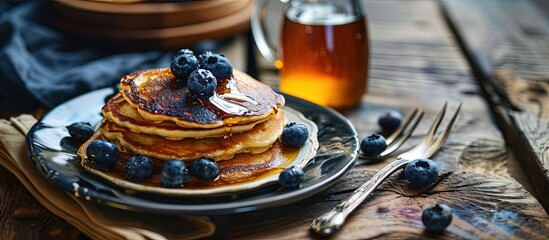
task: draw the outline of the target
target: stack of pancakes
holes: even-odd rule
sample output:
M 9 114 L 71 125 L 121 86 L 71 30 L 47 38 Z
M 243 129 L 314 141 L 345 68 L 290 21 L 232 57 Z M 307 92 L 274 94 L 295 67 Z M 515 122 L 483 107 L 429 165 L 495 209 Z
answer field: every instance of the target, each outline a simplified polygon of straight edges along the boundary
M 287 165 L 292 160 L 283 153 L 282 143 L 279 139 L 286 123 L 286 118 L 283 111 L 279 110 L 284 104 L 283 96 L 274 92 L 271 88 L 236 70 L 231 78 L 218 80 L 217 88 L 211 98 L 199 99 L 191 97 L 186 87 L 166 68 L 139 71 L 123 77 L 120 84 L 122 90 L 112 97 L 102 109 L 104 118 L 99 130 L 79 150 L 83 166 L 92 172 L 99 171 L 86 161 L 86 149 L 90 142 L 97 139 L 105 139 L 115 143 L 121 152 L 121 159 L 111 171 L 120 176 L 124 176 L 124 162 L 136 153 L 152 157 L 155 168 L 153 176 L 146 181 L 153 185 L 160 185 L 158 172 L 167 159 L 177 159 L 190 164 L 199 157 L 211 158 L 218 163 L 220 170 L 219 178 L 206 184 L 210 186 L 220 185 L 247 181 L 267 171 Z

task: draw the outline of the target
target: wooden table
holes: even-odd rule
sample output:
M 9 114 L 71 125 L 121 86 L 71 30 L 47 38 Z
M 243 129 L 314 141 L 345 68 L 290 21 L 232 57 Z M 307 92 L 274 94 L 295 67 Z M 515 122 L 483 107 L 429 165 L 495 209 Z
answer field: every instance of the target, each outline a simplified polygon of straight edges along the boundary
M 450 137 L 442 148 L 433 158 L 443 169 L 435 187 L 424 189 L 410 188 L 400 172 L 396 174 L 385 183 L 348 219 L 348 224 L 334 237 L 343 239 L 384 237 L 391 238 L 460 238 L 465 239 L 486 238 L 493 239 L 514 238 L 547 239 L 549 235 L 549 93 L 549 15 L 539 9 L 549 9 L 546 4 L 538 8 L 535 1 L 487 0 L 425 0 L 410 1 L 365 0 L 372 43 L 369 89 L 360 106 L 343 114 L 353 122 L 361 137 L 379 131 L 375 121 L 381 112 L 395 110 L 405 113 L 420 105 L 427 113 L 412 139 L 414 143 L 426 129 L 443 103 L 448 101 L 452 110 L 461 100 L 463 108 L 458 121 Z M 217 223 L 217 233 L 213 237 L 277 239 L 316 238 L 307 229 L 312 219 L 322 212 L 328 210 L 392 159 L 388 159 L 376 164 L 360 162 L 329 191 L 296 204 L 266 210 L 211 218 Z M 65 239 L 85 238 L 76 229 L 43 208 L 6 169 L 0 169 L 0 239 L 60 238 Z M 422 208 L 437 203 L 445 203 L 454 209 L 453 223 L 444 233 L 436 234 L 425 232 L 420 219 Z M 267 63 L 259 62 L 259 79 L 276 87 L 277 74 Z M 228 55 L 244 56 L 233 49 Z

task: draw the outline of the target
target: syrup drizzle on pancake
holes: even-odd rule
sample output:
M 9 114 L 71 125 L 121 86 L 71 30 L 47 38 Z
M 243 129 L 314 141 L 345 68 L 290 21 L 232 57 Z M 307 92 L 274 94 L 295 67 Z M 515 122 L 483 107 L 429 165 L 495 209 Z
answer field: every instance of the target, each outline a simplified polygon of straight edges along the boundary
M 215 93 L 211 98 L 204 100 L 193 99 L 190 95 L 188 89 L 184 87 L 180 80 L 171 74 L 170 70 L 166 68 L 139 71 L 123 77 L 121 81 L 121 86 L 124 97 L 132 106 L 136 108 L 145 120 L 157 122 L 168 120 L 184 127 L 205 128 L 214 128 L 226 125 L 225 119 L 239 117 L 241 124 L 252 122 L 268 117 L 285 104 L 283 96 L 274 92 L 270 87 L 255 80 L 242 72 L 234 70 L 234 77 L 227 79 L 218 79 L 218 86 Z
M 204 129 L 205 128 L 185 128 L 169 121 L 165 121 L 158 123 L 151 122 L 143 119 L 136 109 L 132 107 L 123 97 L 119 92 L 109 100 L 106 105 L 102 108 L 102 112 L 105 118 L 123 127 L 126 127 L 134 132 L 150 134 L 160 136 L 172 140 L 180 140 L 186 138 L 224 137 L 224 136 L 251 130 L 255 125 L 268 120 L 275 116 L 273 115 L 270 117 L 246 124 L 238 124 L 240 120 L 239 118 L 230 118 L 224 119 L 225 125 L 224 127 Z

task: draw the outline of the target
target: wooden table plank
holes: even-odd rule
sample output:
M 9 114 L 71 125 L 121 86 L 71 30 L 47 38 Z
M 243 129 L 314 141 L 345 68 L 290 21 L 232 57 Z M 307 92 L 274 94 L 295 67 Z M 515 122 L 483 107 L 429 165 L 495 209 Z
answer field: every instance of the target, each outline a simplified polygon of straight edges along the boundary
M 81 234 L 78 230 L 64 220 L 54 215 L 37 202 L 37 201 L 8 170 L 0 166 L 0 200 L 0 239 L 79 239 Z
M 532 1 L 526 0 L 511 1 L 507 0 L 488 0 L 484 1 L 464 0 L 442 0 L 448 20 L 459 37 L 464 49 L 486 92 L 490 95 L 489 99 L 509 146 L 520 156 L 520 160 L 526 171 L 537 197 L 549 212 L 549 20 L 546 14 L 542 13 Z
M 433 189 L 418 189 L 410 188 L 402 174 L 395 174 L 374 193 L 348 220 L 346 225 L 335 235 L 335 239 L 403 238 L 410 239 L 505 239 L 509 238 L 528 239 L 544 239 L 549 233 L 549 219 L 535 198 L 531 197 L 517 182 L 507 178 L 500 178 L 495 182 L 481 174 L 461 172 L 453 172 L 443 176 Z M 313 239 L 318 238 L 307 230 L 311 220 L 332 207 L 351 191 L 373 175 L 374 171 L 355 168 L 331 190 L 311 200 L 269 210 L 253 212 L 229 216 L 225 223 L 225 229 L 230 239 Z M 425 231 L 421 221 L 421 213 L 424 207 L 441 202 L 452 207 L 454 214 L 452 224 L 443 233 L 430 233 Z M 490 197 L 497 195 L 497 201 Z

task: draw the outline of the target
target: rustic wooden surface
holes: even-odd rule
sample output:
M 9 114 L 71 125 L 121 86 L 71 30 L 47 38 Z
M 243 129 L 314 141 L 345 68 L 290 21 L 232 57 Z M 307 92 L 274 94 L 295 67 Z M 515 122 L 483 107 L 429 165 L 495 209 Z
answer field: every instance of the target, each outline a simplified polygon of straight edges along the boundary
M 464 105 L 458 122 L 446 144 L 433 158 L 444 170 L 436 185 L 421 189 L 414 189 L 407 185 L 401 173 L 395 175 L 368 199 L 350 218 L 347 224 L 335 237 L 343 239 L 384 238 L 430 238 L 463 239 L 485 238 L 489 239 L 522 238 L 543 239 L 549 235 L 549 217 L 540 204 L 514 177 L 526 185 L 519 166 L 513 161 L 514 156 L 507 148 L 502 135 L 491 118 L 489 105 L 484 101 L 483 94 L 450 30 L 446 26 L 436 1 L 385 1 L 366 1 L 372 44 L 372 60 L 368 93 L 359 108 L 344 113 L 353 122 L 361 136 L 379 131 L 376 120 L 381 113 L 390 109 L 406 113 L 415 107 L 421 107 L 427 111 L 427 115 L 414 135 L 412 142 L 418 140 L 421 134 L 428 128 L 436 113 L 445 101 L 449 101 L 451 110 L 455 108 L 457 102 L 462 101 Z M 311 220 L 332 207 L 393 158 L 377 164 L 369 164 L 362 161 L 329 192 L 297 205 L 231 216 L 230 220 L 222 219 L 224 228 L 219 230 L 232 238 L 260 239 L 265 238 L 284 238 L 297 239 L 316 238 L 307 230 Z M 445 203 L 454 209 L 454 223 L 442 234 L 432 234 L 424 231 L 420 219 L 422 208 L 437 203 Z M 263 71 L 260 79 L 274 82 L 277 77 L 272 71 Z
M 369 91 L 358 108 L 344 113 L 355 125 L 361 137 L 379 131 L 376 122 L 377 116 L 388 109 L 400 111 L 405 114 L 415 107 L 422 107 L 426 112 L 426 116 L 416 131 L 408 146 L 419 139 L 429 126 L 436 113 L 445 101 L 449 101 L 451 112 L 460 100 L 464 104 L 458 121 L 448 141 L 433 158 L 442 167 L 442 173 L 435 185 L 419 189 L 409 187 L 399 171 L 385 183 L 349 218 L 348 223 L 334 238 L 347 239 L 358 239 L 379 237 L 388 238 L 500 239 L 509 238 L 543 239 L 549 236 L 549 217 L 540 204 L 524 187 L 530 188 L 520 167 L 514 160 L 514 156 L 507 148 L 502 134 L 496 126 L 491 116 L 490 106 L 483 97 L 483 93 L 457 43 L 454 36 L 445 23 L 437 2 L 433 0 L 406 1 L 366 0 L 372 46 Z M 327 192 L 297 204 L 261 211 L 214 218 L 219 231 L 212 238 L 279 239 L 316 238 L 307 230 L 311 220 L 320 213 L 329 209 L 393 158 L 374 164 L 362 162 Z M 51 230 L 62 229 L 70 234 L 63 235 L 67 240 L 80 237 L 74 228 L 42 208 L 5 169 L 0 169 L 0 239 L 28 239 L 57 238 L 50 234 Z M 454 220 L 445 233 L 435 234 L 424 232 L 420 218 L 422 208 L 435 203 L 445 203 L 454 209 Z M 277 74 L 271 69 L 265 68 L 260 73 L 260 80 L 276 85 Z M 12 213 L 19 208 L 20 215 L 28 214 L 29 218 L 19 218 Z
M 465 51 L 482 85 L 490 97 L 488 98 L 509 145 L 520 156 L 520 162 L 526 171 L 534 190 L 535 194 L 544 206 L 549 210 L 549 28 L 549 18 L 532 2 L 527 0 L 509 1 L 489 0 L 485 1 L 463 0 L 443 0 L 442 3 L 451 25 L 459 37 Z
M 0 166 L 0 239 L 78 239 L 81 233 L 75 228 L 64 220 L 59 218 L 51 213 L 36 201 L 36 200 L 22 185 L 15 176 L 2 166 Z
M 515 181 L 508 178 L 492 177 L 471 172 L 454 171 L 442 174 L 434 187 L 421 189 L 409 187 L 403 174 L 395 174 L 385 183 L 363 204 L 350 217 L 347 223 L 333 238 L 340 239 L 397 238 L 414 238 L 421 239 L 430 238 L 453 239 L 545 239 L 549 232 L 549 219 L 540 204 Z M 257 239 L 311 239 L 317 237 L 308 231 L 309 222 L 321 213 L 328 210 L 366 179 L 372 176 L 375 172 L 364 168 L 355 168 L 330 191 L 311 200 L 288 206 L 273 209 L 230 216 L 230 219 L 224 219 L 229 238 Z M 443 233 L 430 233 L 425 231 L 421 221 L 421 213 L 424 208 L 437 203 L 445 203 L 453 209 L 453 222 Z

